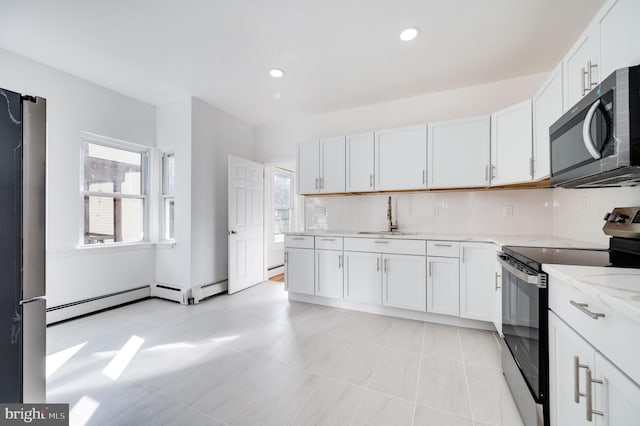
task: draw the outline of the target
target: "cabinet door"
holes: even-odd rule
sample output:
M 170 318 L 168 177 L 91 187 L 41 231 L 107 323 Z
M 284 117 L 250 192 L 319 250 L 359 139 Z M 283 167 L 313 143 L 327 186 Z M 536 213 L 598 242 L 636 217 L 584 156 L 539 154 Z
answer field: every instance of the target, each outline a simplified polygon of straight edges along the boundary
M 491 130 L 491 150 L 492 168 L 491 185 L 502 185 L 527 182 L 531 180 L 532 134 L 532 116 L 531 99 L 492 114 Z
M 285 278 L 287 289 L 291 292 L 312 295 L 314 295 L 314 250 L 310 249 L 287 248 L 285 254 L 286 263 Z
M 596 351 L 595 356 L 595 370 L 593 374 L 594 379 L 602 381 L 603 383 L 594 382 L 592 386 L 594 401 L 593 409 L 602 412 L 604 416 L 592 415 L 596 425 L 609 426 L 627 426 L 638 425 L 640 417 L 640 388 L 609 361 Z
M 493 322 L 497 332 L 501 336 L 503 336 L 502 327 L 502 268 L 501 263 L 495 262 L 494 283 L 494 313 Z
M 315 250 L 316 257 L 315 270 L 315 295 L 325 297 L 340 299 L 343 297 L 343 252 L 335 250 Z
M 534 180 L 538 180 L 549 177 L 550 173 L 550 147 L 549 128 L 563 113 L 563 95 L 562 64 L 554 69 L 544 85 L 533 99 L 533 155 L 534 161 L 533 165 L 534 175 Z
M 601 81 L 617 69 L 638 64 L 640 60 L 640 26 L 638 22 L 640 15 L 640 2 L 636 0 L 609 0 L 596 17 L 594 23 L 594 30 L 597 35 L 596 43 L 598 62 L 598 74 Z
M 365 192 L 374 190 L 374 134 L 371 132 L 355 135 L 346 136 L 346 192 Z
M 484 116 L 475 118 L 428 124 L 428 164 L 429 188 L 475 187 L 489 185 L 490 143 L 490 116 Z
M 585 380 L 587 367 L 593 371 L 594 363 L 594 349 L 565 323 L 551 311 L 549 311 L 549 386 L 550 418 L 552 426 L 563 426 L 567 425 L 576 426 L 592 424 L 586 420 L 586 402 L 584 396 L 576 395 L 576 391 L 582 394 L 586 393 Z M 575 361 L 576 356 L 578 361 L 578 368 L 576 368 Z
M 492 322 L 495 317 L 495 307 L 494 303 L 495 297 L 495 266 L 496 250 L 493 244 L 471 243 L 461 243 L 460 248 L 460 317 Z
M 297 145 L 297 162 L 296 166 L 297 174 L 297 189 L 299 194 L 314 194 L 319 192 L 319 142 L 315 140 L 313 141 L 302 142 Z
M 344 280 L 345 284 L 344 295 L 344 299 L 357 302 L 375 304 L 382 304 L 381 273 L 382 255 L 378 253 L 348 252 L 344 252 Z
M 459 316 L 459 258 L 427 257 L 427 312 Z
M 566 111 L 573 107 L 584 95 L 585 91 L 585 87 L 588 83 L 584 73 L 587 69 L 588 64 L 591 60 L 592 65 L 596 65 L 595 56 L 595 41 L 592 32 L 592 26 L 589 26 L 579 38 L 567 54 L 563 60 L 565 98 L 566 102 L 564 111 Z M 591 68 L 592 78 L 592 82 L 597 81 L 597 67 Z
M 320 166 L 319 185 L 321 193 L 340 193 L 345 192 L 345 138 L 343 136 L 331 138 L 320 139 L 319 143 L 320 155 Z
M 426 260 L 424 256 L 395 255 L 383 254 L 382 258 L 383 264 L 383 305 L 394 307 L 419 311 L 426 311 Z
M 375 190 L 393 190 L 426 189 L 426 177 L 427 147 L 426 125 L 384 130 L 375 132 L 375 156 L 376 162 Z

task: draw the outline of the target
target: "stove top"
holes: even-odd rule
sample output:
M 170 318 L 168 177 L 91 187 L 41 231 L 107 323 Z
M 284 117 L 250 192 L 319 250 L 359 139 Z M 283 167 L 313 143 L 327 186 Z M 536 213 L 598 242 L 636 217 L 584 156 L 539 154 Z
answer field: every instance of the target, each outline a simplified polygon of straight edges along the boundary
M 536 270 L 541 271 L 541 264 L 560 264 L 590 266 L 613 266 L 609 250 L 587 249 L 556 248 L 532 247 L 504 246 L 503 251 L 523 263 Z

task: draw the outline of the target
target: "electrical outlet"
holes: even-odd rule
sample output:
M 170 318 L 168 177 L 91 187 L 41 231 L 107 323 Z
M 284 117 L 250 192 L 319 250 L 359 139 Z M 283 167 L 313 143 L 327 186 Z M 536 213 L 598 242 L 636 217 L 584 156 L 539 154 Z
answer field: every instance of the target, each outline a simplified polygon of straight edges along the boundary
M 439 214 L 439 210 L 437 206 L 432 208 L 432 216 L 438 216 Z
M 317 215 L 319 217 L 326 217 L 326 207 L 317 207 L 317 211 L 316 209 Z
M 503 216 L 508 217 L 513 216 L 513 206 L 511 205 L 504 205 L 502 209 L 502 212 Z

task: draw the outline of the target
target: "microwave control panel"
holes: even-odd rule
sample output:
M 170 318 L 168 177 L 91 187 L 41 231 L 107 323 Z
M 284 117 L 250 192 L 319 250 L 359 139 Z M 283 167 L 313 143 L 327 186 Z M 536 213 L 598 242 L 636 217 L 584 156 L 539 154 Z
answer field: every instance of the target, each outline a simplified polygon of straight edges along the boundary
M 605 224 L 602 231 L 607 235 L 626 238 L 640 238 L 640 207 L 626 207 L 624 208 L 614 208 L 612 212 L 606 214 L 604 218 Z

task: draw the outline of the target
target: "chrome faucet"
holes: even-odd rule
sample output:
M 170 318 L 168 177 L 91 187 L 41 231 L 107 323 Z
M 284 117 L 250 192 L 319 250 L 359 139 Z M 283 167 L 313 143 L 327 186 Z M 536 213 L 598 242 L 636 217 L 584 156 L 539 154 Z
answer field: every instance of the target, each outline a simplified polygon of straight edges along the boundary
M 393 232 L 398 230 L 397 222 L 397 220 L 395 225 L 393 224 L 392 215 L 392 197 L 390 196 L 389 195 L 388 200 L 387 216 L 388 222 L 388 232 Z

